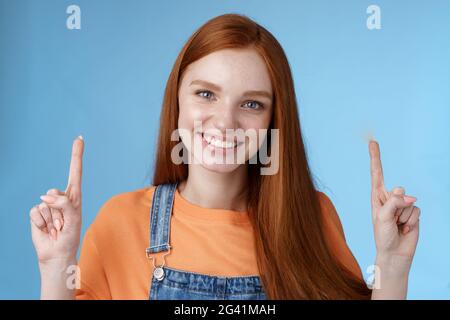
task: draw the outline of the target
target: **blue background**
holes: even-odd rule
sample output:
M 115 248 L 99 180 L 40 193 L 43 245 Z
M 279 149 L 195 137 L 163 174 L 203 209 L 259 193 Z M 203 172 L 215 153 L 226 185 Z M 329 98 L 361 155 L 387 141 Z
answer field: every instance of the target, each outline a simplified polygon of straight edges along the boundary
M 166 79 L 180 49 L 192 32 L 210 18 L 223 13 L 233 12 L 246 14 L 270 30 L 284 47 L 292 67 L 299 101 L 300 118 L 312 168 L 320 189 L 329 195 L 339 212 L 349 245 L 364 271 L 374 262 L 375 250 L 371 221 L 369 159 L 364 135 L 372 133 L 380 142 L 387 188 L 402 184 L 408 193 L 418 197 L 417 205 L 422 209 L 420 239 L 410 276 L 409 299 L 450 299 L 450 172 L 450 125 L 450 1 L 278 1 L 234 0 L 182 1 L 0 1 L 0 269 L 0 299 L 39 299 L 39 272 L 30 234 L 29 210 L 50 187 L 65 188 L 67 179 L 72 139 L 81 133 L 85 138 L 83 185 L 83 233 L 93 220 L 102 204 L 115 194 L 144 187 L 150 183 L 161 104 Z M 81 30 L 68 30 L 66 8 L 73 3 L 81 7 Z M 366 9 L 371 3 L 381 7 L 381 30 L 368 30 Z

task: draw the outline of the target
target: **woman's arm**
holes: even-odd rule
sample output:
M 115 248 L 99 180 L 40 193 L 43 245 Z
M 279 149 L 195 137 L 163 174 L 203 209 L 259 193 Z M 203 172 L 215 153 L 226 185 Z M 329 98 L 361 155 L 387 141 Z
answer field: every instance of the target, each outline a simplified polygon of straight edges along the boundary
M 33 243 L 37 254 L 41 277 L 41 299 L 74 299 L 74 291 L 78 282 L 77 278 L 79 275 L 76 258 L 80 240 L 81 224 L 81 184 L 82 158 L 84 143 L 82 138 L 78 137 L 73 144 L 68 185 L 65 191 L 54 189 L 49 190 L 46 195 L 41 196 L 42 203 L 30 209 L 31 230 Z
M 400 187 L 394 188 L 392 192 L 387 192 L 384 186 L 384 182 L 380 157 L 379 145 L 374 141 L 369 141 L 369 148 L 371 163 L 372 191 L 372 216 L 377 252 L 374 284 L 373 285 L 372 299 L 406 299 L 407 295 L 408 281 L 408 277 L 418 240 L 419 230 L 419 223 L 420 209 L 414 205 L 417 198 L 405 195 L 404 189 Z

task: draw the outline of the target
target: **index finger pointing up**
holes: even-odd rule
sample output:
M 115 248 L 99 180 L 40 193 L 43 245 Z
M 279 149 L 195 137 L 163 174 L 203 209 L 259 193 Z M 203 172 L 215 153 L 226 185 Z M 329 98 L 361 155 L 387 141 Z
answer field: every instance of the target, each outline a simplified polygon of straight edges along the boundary
M 77 191 L 78 194 L 81 189 L 82 169 L 82 158 L 84 146 L 84 141 L 82 136 L 78 136 L 73 142 L 71 159 L 69 175 L 68 182 L 66 190 L 66 193 L 72 190 Z
M 370 165 L 371 171 L 372 189 L 378 189 L 382 187 L 384 187 L 384 181 L 381 161 L 380 156 L 380 152 L 378 143 L 374 140 L 370 140 L 369 143 Z

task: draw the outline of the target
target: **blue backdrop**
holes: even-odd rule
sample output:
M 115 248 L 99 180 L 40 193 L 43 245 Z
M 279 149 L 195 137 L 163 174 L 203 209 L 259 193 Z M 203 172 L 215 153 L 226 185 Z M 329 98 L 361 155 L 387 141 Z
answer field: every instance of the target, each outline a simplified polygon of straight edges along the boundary
M 30 233 L 29 209 L 40 201 L 39 196 L 54 186 L 62 189 L 66 186 L 72 139 L 81 133 L 85 139 L 83 182 L 83 233 L 93 220 L 102 204 L 115 194 L 140 188 L 150 183 L 160 109 L 166 80 L 177 54 L 191 33 L 210 18 L 223 13 L 233 12 L 246 14 L 269 29 L 283 45 L 291 64 L 299 100 L 300 118 L 312 168 L 320 189 L 329 195 L 339 212 L 349 245 L 364 271 L 374 262 L 375 250 L 371 221 L 369 159 L 364 135 L 371 132 L 380 142 L 387 188 L 402 184 L 408 193 L 418 197 L 417 205 L 422 209 L 420 239 L 410 276 L 409 299 L 450 299 L 450 204 L 448 200 L 450 193 L 450 125 L 450 1 L 365 1 L 259 1 L 255 0 L 159 1 L 61 1 L 0 1 L 0 229 L 0 299 L 39 298 L 39 272 Z M 76 3 L 81 9 L 81 30 L 70 30 L 66 27 L 67 7 Z M 373 3 L 381 8 L 381 29 L 368 30 L 366 8 Z

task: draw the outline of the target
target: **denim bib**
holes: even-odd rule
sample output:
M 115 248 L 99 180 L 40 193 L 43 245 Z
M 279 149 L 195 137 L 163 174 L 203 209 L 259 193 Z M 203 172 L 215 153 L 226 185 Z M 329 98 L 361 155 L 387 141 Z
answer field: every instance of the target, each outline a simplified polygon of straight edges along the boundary
M 263 300 L 267 299 L 259 276 L 237 276 L 228 277 L 214 276 L 175 269 L 165 266 L 165 256 L 169 254 L 171 247 L 169 243 L 170 231 L 170 222 L 172 214 L 173 201 L 175 192 L 177 187 L 177 183 L 169 183 L 156 186 L 152 203 L 150 225 L 150 245 L 146 250 L 147 257 L 153 260 L 153 275 L 150 286 L 149 295 L 149 300 Z M 157 267 L 155 264 L 155 259 L 150 254 L 167 251 L 163 256 L 163 263 Z

